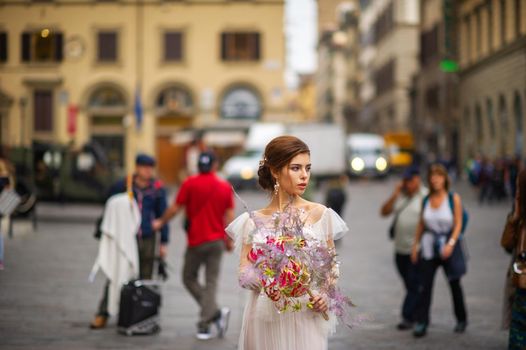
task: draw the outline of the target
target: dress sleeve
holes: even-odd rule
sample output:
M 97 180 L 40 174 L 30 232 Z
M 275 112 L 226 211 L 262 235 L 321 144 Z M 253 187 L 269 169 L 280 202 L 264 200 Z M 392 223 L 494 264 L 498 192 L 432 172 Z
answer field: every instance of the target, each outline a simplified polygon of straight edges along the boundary
M 235 252 L 240 254 L 243 244 L 251 243 L 249 238 L 255 227 L 253 222 L 250 218 L 249 213 L 245 212 L 239 216 L 230 223 L 225 230 L 229 236 L 235 243 Z
M 322 222 L 322 226 L 326 235 L 326 239 L 338 240 L 338 239 L 342 238 L 349 229 L 347 225 L 343 219 L 335 212 L 328 207 L 323 215 Z

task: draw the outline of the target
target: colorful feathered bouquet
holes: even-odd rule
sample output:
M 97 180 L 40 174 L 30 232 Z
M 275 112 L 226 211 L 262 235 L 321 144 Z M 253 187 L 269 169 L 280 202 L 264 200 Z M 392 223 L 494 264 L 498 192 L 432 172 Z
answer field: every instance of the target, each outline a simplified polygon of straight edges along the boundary
M 252 218 L 256 224 L 256 231 L 253 236 L 252 248 L 248 254 L 248 259 L 253 263 L 254 271 L 261 283 L 262 293 L 266 294 L 273 302 L 279 312 L 298 311 L 304 307 L 299 298 L 307 294 L 313 298 L 313 291 L 326 296 L 329 310 L 342 319 L 346 316 L 348 307 L 353 305 L 350 299 L 342 294 L 336 286 L 336 282 L 338 278 L 338 263 L 335 250 L 324 242 L 314 239 L 307 239 L 305 227 L 304 211 L 288 205 L 282 213 L 278 212 L 273 215 L 271 225 L 265 224 L 252 213 Z M 313 308 L 312 302 L 307 302 L 306 307 Z M 327 314 L 323 313 L 323 317 L 328 320 Z

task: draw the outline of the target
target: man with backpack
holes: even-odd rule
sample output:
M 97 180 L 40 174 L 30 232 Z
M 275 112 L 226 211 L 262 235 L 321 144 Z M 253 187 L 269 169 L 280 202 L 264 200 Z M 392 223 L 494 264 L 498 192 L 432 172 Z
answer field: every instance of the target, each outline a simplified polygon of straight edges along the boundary
M 462 205 L 460 194 L 450 192 L 450 180 L 446 168 L 440 164 L 434 164 L 429 167 L 428 182 L 430 193 L 422 202 L 422 211 L 411 253 L 411 262 L 419 264 L 419 274 L 422 290 L 416 313 L 416 322 L 413 333 L 414 337 L 420 338 L 426 335 L 429 323 L 434 280 L 437 269 L 442 267 L 447 277 L 451 292 L 455 316 L 457 322 L 453 332 L 460 333 L 465 332 L 467 325 L 467 314 L 463 289 L 461 285 L 461 278 L 467 271 L 467 264 L 463 247 L 462 230 L 466 228 L 467 214 Z

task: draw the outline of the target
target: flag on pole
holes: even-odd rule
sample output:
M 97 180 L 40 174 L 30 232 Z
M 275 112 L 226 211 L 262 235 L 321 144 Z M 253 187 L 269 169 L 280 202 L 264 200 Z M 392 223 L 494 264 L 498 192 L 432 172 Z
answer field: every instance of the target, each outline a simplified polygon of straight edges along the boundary
M 140 130 L 142 125 L 143 119 L 143 108 L 141 100 L 141 93 L 140 84 L 138 84 L 136 90 L 135 99 L 134 112 L 135 110 L 136 124 L 137 130 Z

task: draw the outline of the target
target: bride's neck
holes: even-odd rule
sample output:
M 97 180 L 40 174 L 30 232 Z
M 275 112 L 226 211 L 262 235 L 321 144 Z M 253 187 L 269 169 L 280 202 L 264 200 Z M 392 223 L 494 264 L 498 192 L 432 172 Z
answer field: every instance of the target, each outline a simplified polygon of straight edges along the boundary
M 295 205 L 297 204 L 301 201 L 301 197 L 297 195 L 291 195 L 283 191 L 279 191 L 277 195 L 275 194 L 272 195 L 272 199 L 268 206 L 268 209 L 274 210 L 281 211 L 289 204 Z

